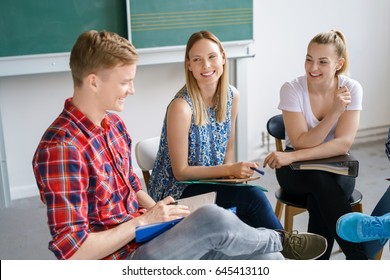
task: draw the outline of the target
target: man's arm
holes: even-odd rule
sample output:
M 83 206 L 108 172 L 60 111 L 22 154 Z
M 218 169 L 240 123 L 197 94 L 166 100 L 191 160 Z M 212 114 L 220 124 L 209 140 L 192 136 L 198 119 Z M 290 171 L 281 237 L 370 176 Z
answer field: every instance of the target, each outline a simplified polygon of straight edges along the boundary
M 141 190 L 136 193 L 137 195 L 138 202 L 140 207 L 148 209 L 154 206 L 156 203 L 147 193 Z
M 142 219 L 136 218 L 124 223 L 123 223 L 112 229 L 100 232 L 93 233 L 89 233 L 87 238 L 77 251 L 68 259 L 101 259 L 113 253 L 121 248 L 131 241 L 135 238 L 135 229 L 137 225 L 143 224 Z

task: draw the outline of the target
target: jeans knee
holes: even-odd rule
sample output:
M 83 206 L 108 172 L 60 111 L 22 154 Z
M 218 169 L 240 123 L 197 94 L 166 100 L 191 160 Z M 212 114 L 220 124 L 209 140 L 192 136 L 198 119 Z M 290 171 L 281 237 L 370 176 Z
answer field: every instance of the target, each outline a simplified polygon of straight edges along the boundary
M 193 214 L 189 215 L 194 219 L 198 220 L 197 222 L 202 224 L 207 227 L 210 232 L 225 231 L 225 232 L 229 230 L 235 222 L 240 221 L 235 214 L 228 210 L 223 208 L 216 205 L 205 205 L 196 210 Z
M 194 215 L 200 216 L 202 219 L 207 220 L 215 220 L 219 219 L 229 213 L 227 210 L 214 204 L 208 204 L 210 205 L 205 205 L 197 209 L 193 214 Z

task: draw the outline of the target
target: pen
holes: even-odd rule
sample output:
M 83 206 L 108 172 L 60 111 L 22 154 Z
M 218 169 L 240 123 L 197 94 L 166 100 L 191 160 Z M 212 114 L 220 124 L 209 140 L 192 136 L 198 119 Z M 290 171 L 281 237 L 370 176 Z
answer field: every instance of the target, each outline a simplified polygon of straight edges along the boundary
M 250 167 L 251 169 L 261 174 L 262 175 L 266 174 L 265 173 L 264 171 L 254 167 Z

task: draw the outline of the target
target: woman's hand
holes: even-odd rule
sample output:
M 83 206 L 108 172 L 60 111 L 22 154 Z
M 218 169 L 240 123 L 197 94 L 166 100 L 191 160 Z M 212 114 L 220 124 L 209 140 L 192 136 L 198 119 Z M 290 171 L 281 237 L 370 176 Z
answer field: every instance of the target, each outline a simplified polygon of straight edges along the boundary
M 335 96 L 334 95 L 333 107 L 332 109 L 336 112 L 340 114 L 344 112 L 347 107 L 351 102 L 351 94 L 349 90 L 345 85 L 337 90 Z
M 283 167 L 281 166 L 286 166 L 290 164 L 294 161 L 294 156 L 293 152 L 279 152 L 275 151 L 271 153 L 264 159 L 263 166 L 264 169 L 268 164 L 269 167 L 273 169 Z
M 240 162 L 236 163 L 232 163 L 230 167 L 230 177 L 242 179 L 249 178 L 254 175 L 254 170 L 250 168 L 253 167 L 257 168 L 258 166 L 258 164 L 253 162 Z
M 179 205 L 171 204 L 176 201 L 171 197 L 169 196 L 158 202 L 144 214 L 138 218 L 143 221 L 142 222 L 143 225 L 161 222 L 164 222 L 187 216 L 190 214 L 189 208 L 184 205 Z

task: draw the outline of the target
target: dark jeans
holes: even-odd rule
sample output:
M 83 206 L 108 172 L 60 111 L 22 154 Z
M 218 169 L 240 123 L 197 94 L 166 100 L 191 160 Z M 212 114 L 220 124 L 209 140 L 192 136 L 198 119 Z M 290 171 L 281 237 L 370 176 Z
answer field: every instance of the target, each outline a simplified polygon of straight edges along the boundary
M 237 216 L 244 222 L 250 226 L 257 228 L 262 227 L 275 230 L 282 230 L 283 228 L 280 222 L 275 215 L 274 211 L 263 191 L 254 186 L 235 186 L 231 184 L 198 184 L 194 185 L 189 185 L 184 191 L 181 197 L 182 198 L 188 197 L 204 193 L 215 191 L 217 192 L 216 204 L 221 207 L 226 208 L 237 207 Z
M 345 254 L 347 259 L 368 259 L 365 255 L 361 244 L 348 242 L 340 238 L 336 232 L 336 224 L 339 217 L 352 211 L 349 200 L 355 186 L 355 178 L 322 171 L 297 171 L 293 170 L 288 166 L 276 169 L 276 176 L 280 185 L 284 190 L 292 195 L 307 196 L 307 209 L 309 213 L 309 217 L 308 232 L 319 234 L 326 238 L 328 242 L 328 247 L 326 253 L 319 259 L 329 259 L 335 239 Z

